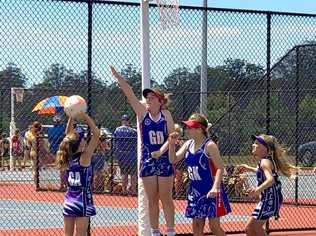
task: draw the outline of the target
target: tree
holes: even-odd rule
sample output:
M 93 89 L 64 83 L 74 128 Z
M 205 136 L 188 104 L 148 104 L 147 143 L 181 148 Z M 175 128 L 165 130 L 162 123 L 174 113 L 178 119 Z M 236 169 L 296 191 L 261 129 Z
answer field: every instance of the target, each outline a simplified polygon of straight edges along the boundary
M 182 120 L 188 118 L 189 115 L 198 109 L 199 104 L 200 88 L 200 83 L 199 76 L 196 72 L 191 72 L 186 68 L 178 68 L 173 70 L 171 74 L 166 77 L 163 81 L 163 83 L 165 90 L 173 94 L 170 109 L 173 114 L 175 120 Z
M 245 91 L 249 89 L 257 80 L 262 78 L 264 74 L 264 70 L 262 66 L 249 63 L 243 59 L 234 59 L 228 58 L 230 59 L 225 60 L 225 64 L 222 66 L 215 67 L 216 71 L 212 73 L 215 73 L 225 79 L 224 80 L 226 85 L 224 89 L 230 91 Z
M 5 89 L 4 85 L 4 83 L 6 83 L 5 86 L 7 86 L 7 88 L 14 87 L 25 87 L 25 86 L 27 79 L 25 75 L 24 75 L 22 71 L 17 65 L 13 63 L 9 63 L 3 71 L 0 71 L 0 77 L 1 85 L 1 89 Z
M 25 87 L 25 86 L 27 79 L 20 68 L 15 64 L 13 63 L 9 63 L 3 71 L 0 71 L 0 126 L 0 132 L 5 129 L 8 133 L 9 127 L 10 118 L 11 110 L 10 112 L 11 104 L 11 87 Z

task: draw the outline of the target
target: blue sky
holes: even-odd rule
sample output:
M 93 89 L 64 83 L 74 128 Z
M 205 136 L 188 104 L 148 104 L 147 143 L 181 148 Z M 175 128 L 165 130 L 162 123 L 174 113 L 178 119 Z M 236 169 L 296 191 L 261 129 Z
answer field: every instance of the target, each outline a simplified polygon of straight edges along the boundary
M 299 0 L 301 1 L 295 0 L 208 0 L 208 7 L 230 8 L 245 9 L 258 10 L 275 11 L 288 12 L 305 13 L 316 14 L 316 0 Z M 180 0 L 180 5 L 193 6 L 203 6 L 204 0 Z M 139 2 L 136 0 L 134 0 L 134 2 Z
M 15 62 L 31 81 L 40 81 L 43 77 L 43 73 L 52 63 L 61 63 L 69 69 L 79 72 L 86 69 L 87 61 L 86 4 L 71 4 L 54 1 L 54 4 L 49 4 L 45 1 L 11 0 L 0 0 L 0 7 L 0 25 L 0 69 L 4 68 L 8 62 Z M 137 7 L 117 6 L 104 7 L 99 5 L 94 7 L 93 48 L 93 71 L 100 77 L 108 81 L 114 81 L 107 65 L 112 64 L 119 69 L 130 63 L 140 67 L 139 12 Z M 211 66 L 222 65 L 226 58 L 243 58 L 249 62 L 265 66 L 266 52 L 266 20 L 265 15 L 251 14 L 224 14 L 218 13 L 210 14 L 209 21 L 208 37 L 209 51 L 208 64 Z M 159 24 L 159 12 L 152 8 L 151 15 L 151 76 L 161 79 L 176 68 L 185 67 L 192 69 L 201 63 L 201 22 L 197 16 L 198 14 L 191 11 L 183 11 L 180 26 L 164 31 Z M 276 17 L 273 21 L 272 36 L 272 64 L 294 46 L 316 38 L 316 18 L 284 17 Z M 316 12 L 316 0 L 302 0 L 298 1 L 290 0 L 213 0 L 208 2 L 209 7 L 231 8 L 310 13 Z M 202 6 L 203 0 L 180 0 L 180 4 Z
M 286 12 L 307 13 L 316 14 L 316 0 L 208 0 L 208 5 L 209 7 L 232 8 L 245 9 L 260 10 L 279 11 Z M 180 0 L 180 4 L 187 5 L 202 6 L 204 1 L 202 0 Z
M 316 0 L 208 0 L 207 2 L 209 7 L 229 8 L 257 10 L 274 11 L 288 12 L 303 13 L 316 14 Z M 180 5 L 191 6 L 203 6 L 204 0 L 180 0 Z M 125 2 L 139 2 L 139 0 L 122 0 Z M 115 0 L 118 1 L 123 1 L 121 0 Z M 153 0 L 154 2 L 157 0 Z

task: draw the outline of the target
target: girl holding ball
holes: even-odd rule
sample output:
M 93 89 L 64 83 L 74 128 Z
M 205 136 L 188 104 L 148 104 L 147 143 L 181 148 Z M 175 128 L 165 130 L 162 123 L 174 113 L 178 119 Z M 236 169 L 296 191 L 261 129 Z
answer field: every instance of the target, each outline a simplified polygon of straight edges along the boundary
M 89 224 L 89 218 L 95 215 L 96 211 L 93 203 L 92 194 L 92 176 L 93 172 L 91 162 L 91 158 L 98 144 L 100 132 L 92 118 L 82 111 L 81 112 L 75 113 L 73 117 L 69 116 L 69 117 L 65 133 L 66 135 L 59 147 L 56 158 L 56 164 L 58 169 L 65 172 L 67 183 L 67 189 L 63 206 L 64 224 L 64 228 L 65 236 L 73 236 L 76 229 L 76 236 L 86 236 Z M 90 141 L 86 145 L 84 138 L 84 131 L 74 129 L 73 122 L 74 118 L 79 119 L 88 125 L 93 135 L 91 137 Z

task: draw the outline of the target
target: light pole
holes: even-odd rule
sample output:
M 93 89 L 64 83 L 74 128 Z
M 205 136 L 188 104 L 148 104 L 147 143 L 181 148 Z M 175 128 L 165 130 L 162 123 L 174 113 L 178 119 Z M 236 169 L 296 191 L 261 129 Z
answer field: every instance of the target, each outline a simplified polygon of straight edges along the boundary
M 202 45 L 201 68 L 200 87 L 200 113 L 207 115 L 207 104 L 208 100 L 207 89 L 207 13 L 208 15 L 207 8 L 207 0 L 204 0 L 204 4 L 203 5 L 204 9 L 203 14 L 202 33 Z

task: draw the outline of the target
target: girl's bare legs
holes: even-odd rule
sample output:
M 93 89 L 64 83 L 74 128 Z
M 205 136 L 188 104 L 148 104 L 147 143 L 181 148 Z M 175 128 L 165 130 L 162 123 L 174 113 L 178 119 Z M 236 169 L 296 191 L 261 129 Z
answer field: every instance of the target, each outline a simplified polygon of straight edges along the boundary
M 159 201 L 158 182 L 158 177 L 156 176 L 150 176 L 146 177 L 142 177 L 145 192 L 147 196 L 149 207 L 149 217 L 150 225 L 152 229 L 158 229 L 159 227 Z
M 245 231 L 247 236 L 254 236 L 252 235 L 261 236 L 266 236 L 266 233 L 263 227 L 263 226 L 266 222 L 266 220 L 257 220 L 251 217 L 248 221 L 246 225 Z
M 5 169 L 4 164 L 4 157 L 1 156 L 1 170 L 4 170 Z
M 169 229 L 174 229 L 174 218 L 175 212 L 173 200 L 172 196 L 172 192 L 174 176 L 170 176 L 168 177 L 158 177 L 158 179 L 159 197 L 162 203 L 164 213 L 167 227 Z
M 128 175 L 126 174 L 122 175 L 124 174 L 120 175 L 122 176 L 122 191 L 123 195 L 127 195 L 128 191 L 127 192 L 128 180 Z
M 27 162 L 30 158 L 30 150 L 26 149 L 24 152 L 23 165 L 25 169 L 26 165 Z
M 75 218 L 76 217 L 66 217 L 65 215 L 64 220 L 64 230 L 65 236 L 73 236 L 74 232 Z
M 209 218 L 209 225 L 210 229 L 214 235 L 219 236 L 224 236 L 226 235 L 223 229 L 221 228 L 220 223 L 220 219 L 218 218 Z
M 193 219 L 192 226 L 193 224 L 193 236 L 204 236 L 204 232 L 202 231 L 204 231 L 205 219 Z
M 131 181 L 130 192 L 132 195 L 136 195 L 137 193 L 137 175 L 131 175 Z
M 87 232 L 89 224 L 89 217 L 77 217 L 76 220 L 76 236 L 86 236 L 87 234 Z
M 16 161 L 18 157 L 14 156 L 13 159 L 13 164 L 12 162 L 13 166 L 13 170 L 16 170 Z
M 22 163 L 21 158 L 23 157 L 19 156 L 17 160 L 18 166 L 18 170 L 20 170 L 21 172 L 22 168 Z

